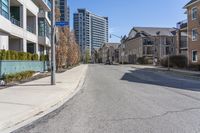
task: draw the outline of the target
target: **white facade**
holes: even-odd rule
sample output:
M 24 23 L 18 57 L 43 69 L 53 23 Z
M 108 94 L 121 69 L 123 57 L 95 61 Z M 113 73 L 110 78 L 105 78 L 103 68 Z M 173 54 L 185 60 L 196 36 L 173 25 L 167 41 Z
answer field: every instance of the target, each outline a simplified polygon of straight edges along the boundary
M 7 6 L 7 9 L 1 9 L 0 12 L 0 49 L 11 50 L 21 51 L 26 52 L 35 53 L 39 54 L 39 45 L 40 43 L 38 33 L 39 35 L 39 30 L 40 30 L 38 26 L 39 12 L 40 10 L 44 10 L 45 12 L 50 11 L 50 8 L 47 3 L 43 0 L 0 0 L 0 4 L 3 4 Z M 47 42 L 41 44 L 45 46 L 51 44 L 47 41 Z

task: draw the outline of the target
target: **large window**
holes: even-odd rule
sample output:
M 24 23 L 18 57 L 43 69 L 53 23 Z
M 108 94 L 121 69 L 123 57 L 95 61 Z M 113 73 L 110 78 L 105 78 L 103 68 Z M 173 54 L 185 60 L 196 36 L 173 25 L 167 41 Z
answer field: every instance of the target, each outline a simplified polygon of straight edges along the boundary
M 9 1 L 7 0 L 0 0 L 0 14 L 4 16 L 4 17 L 8 19 L 9 17 Z
M 192 60 L 193 62 L 197 62 L 198 60 L 198 55 L 197 51 L 193 50 L 192 53 Z
M 195 7 L 193 8 L 192 9 L 192 20 L 198 19 L 197 18 L 197 8 Z
M 192 29 L 192 41 L 197 41 L 198 36 L 198 32 L 197 29 Z
M 46 19 L 43 18 L 39 18 L 38 21 L 38 32 L 39 36 L 41 36 L 45 37 L 46 35 L 46 37 L 50 38 L 50 30 L 51 32 L 50 26 L 46 20 Z
M 39 36 L 45 36 L 45 22 L 44 18 L 39 18 L 38 21 L 38 30 L 39 34 L 38 32 Z

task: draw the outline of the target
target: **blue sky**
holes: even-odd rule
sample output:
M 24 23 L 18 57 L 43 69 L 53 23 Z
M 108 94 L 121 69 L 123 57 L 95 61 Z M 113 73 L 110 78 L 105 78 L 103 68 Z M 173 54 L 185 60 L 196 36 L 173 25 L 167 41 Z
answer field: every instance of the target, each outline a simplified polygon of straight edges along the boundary
M 186 15 L 184 14 L 185 10 L 181 8 L 190 0 L 68 0 L 69 6 L 70 6 L 71 18 L 71 24 L 73 24 L 73 13 L 77 11 L 77 8 L 85 8 L 94 13 L 101 16 L 105 16 L 109 17 L 109 27 L 110 33 L 118 35 L 118 36 L 127 35 L 132 27 L 134 26 L 157 27 L 176 27 L 176 23 L 179 21 L 186 19 Z M 110 42 L 118 42 L 119 40 L 118 38 L 114 37 L 108 40 L 110 40 Z

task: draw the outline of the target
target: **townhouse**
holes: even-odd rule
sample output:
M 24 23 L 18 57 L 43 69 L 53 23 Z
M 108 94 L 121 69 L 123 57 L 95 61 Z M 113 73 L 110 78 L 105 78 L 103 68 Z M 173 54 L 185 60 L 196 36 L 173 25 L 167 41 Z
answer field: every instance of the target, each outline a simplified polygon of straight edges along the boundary
M 200 30 L 200 0 L 191 0 L 191 1 L 187 3 L 184 7 L 187 11 L 187 39 L 188 47 L 187 45 L 188 53 L 188 64 L 191 65 L 199 65 L 200 63 L 200 34 L 199 36 Z
M 131 31 L 129 33 L 128 37 L 125 36 L 121 41 L 120 52 L 119 52 L 120 57 L 119 58 L 120 62 L 133 64 L 137 63 L 138 58 L 142 58 L 141 57 L 145 58 L 150 61 L 149 62 L 149 63 L 153 63 L 154 58 L 155 59 L 159 61 L 160 60 L 164 57 L 168 55 L 172 55 L 175 54 L 176 44 L 176 29 L 172 28 L 168 28 L 150 27 L 133 27 Z
M 100 49 L 99 50 L 100 58 L 102 62 L 103 63 L 107 63 L 105 62 L 109 60 L 110 62 L 117 63 L 119 62 L 119 47 L 120 43 L 104 43 Z
M 41 54 L 47 54 L 49 50 L 50 46 L 50 25 L 51 25 L 49 17 L 50 16 L 49 12 L 51 11 L 51 4 L 50 0 L 0 0 L 0 49 L 20 51 Z

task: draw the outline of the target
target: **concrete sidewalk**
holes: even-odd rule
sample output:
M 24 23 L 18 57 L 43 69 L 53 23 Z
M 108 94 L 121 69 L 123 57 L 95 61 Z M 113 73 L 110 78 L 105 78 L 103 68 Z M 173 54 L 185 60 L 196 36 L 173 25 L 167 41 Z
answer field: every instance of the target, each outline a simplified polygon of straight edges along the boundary
M 12 87 L 6 89 L 0 90 L 0 133 L 6 132 L 10 132 L 31 122 L 43 116 L 56 109 L 76 94 L 80 89 L 83 85 L 87 70 L 88 66 L 86 65 L 81 65 L 65 72 L 60 74 L 56 74 L 56 85 L 51 87 L 50 82 L 50 77 L 45 78 Z

